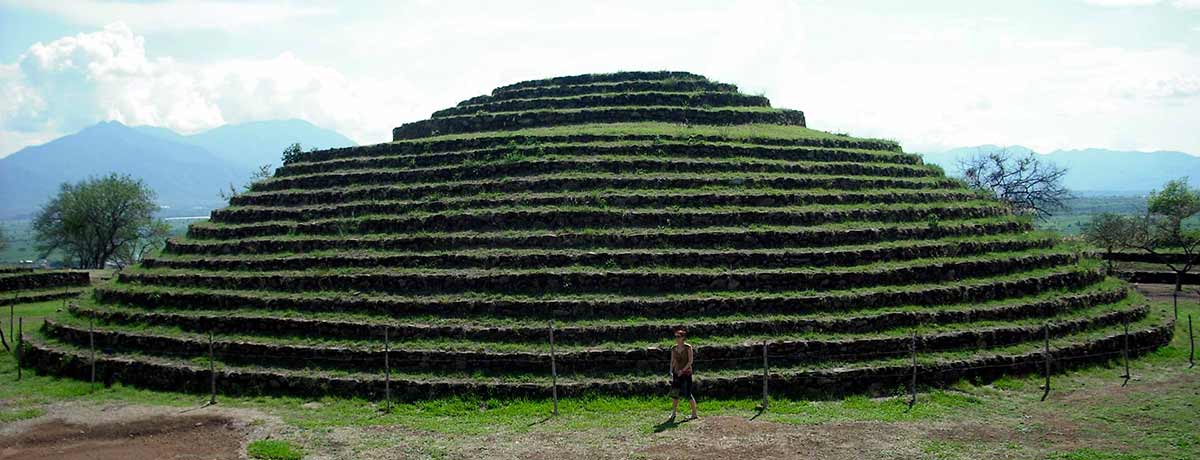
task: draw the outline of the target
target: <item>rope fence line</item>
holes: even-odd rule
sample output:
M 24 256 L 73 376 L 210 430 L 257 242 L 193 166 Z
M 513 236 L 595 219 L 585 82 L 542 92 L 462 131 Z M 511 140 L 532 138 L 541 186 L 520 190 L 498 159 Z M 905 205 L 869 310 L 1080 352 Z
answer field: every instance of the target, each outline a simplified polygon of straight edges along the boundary
M 771 352 L 771 343 L 764 340 L 761 345 L 761 358 L 749 352 L 747 356 L 708 359 L 696 357 L 696 364 L 734 365 L 745 364 L 747 369 L 761 362 L 763 395 L 761 411 L 767 410 L 770 399 L 768 381 L 780 374 L 770 374 L 769 360 L 837 361 L 845 360 L 850 362 L 889 359 L 909 354 L 911 365 L 909 370 L 883 374 L 872 374 L 873 378 L 890 381 L 908 378 L 910 397 L 908 403 L 910 411 L 917 401 L 918 373 L 937 375 L 946 372 L 960 373 L 971 371 L 1029 366 L 1031 361 L 961 366 L 945 360 L 920 362 L 918 355 L 919 335 L 913 330 L 908 350 L 879 351 L 856 353 L 844 353 L 780 354 Z M 387 329 L 383 333 L 383 357 L 277 355 L 216 352 L 211 328 L 208 332 L 208 371 L 210 379 L 210 399 L 205 405 L 215 404 L 218 373 L 216 367 L 217 358 L 237 357 L 243 359 L 302 361 L 315 368 L 323 368 L 322 363 L 377 363 L 382 358 L 384 367 L 386 410 L 391 411 L 391 348 Z M 1107 357 L 1114 359 L 1120 356 L 1124 365 L 1123 386 L 1132 378 L 1129 368 L 1130 353 L 1141 353 L 1159 348 L 1155 346 L 1129 347 L 1128 317 L 1123 320 L 1122 346 L 1120 350 L 1055 357 L 1050 348 L 1050 323 L 1043 324 L 1043 351 L 1045 381 L 1042 401 L 1050 394 L 1051 361 L 1060 362 L 1060 369 L 1065 363 Z M 554 327 L 551 323 L 548 327 L 550 351 L 545 357 L 549 358 L 553 404 L 552 415 L 558 415 L 558 383 L 557 355 L 554 342 Z M 22 380 L 23 324 L 25 319 L 44 320 L 49 316 L 23 316 L 16 318 L 16 329 L 14 337 L 18 381 Z M 90 367 L 90 387 L 94 392 L 96 375 L 96 351 L 94 319 L 88 319 L 88 363 Z M 193 352 L 157 350 L 150 353 L 136 355 L 151 357 L 179 357 L 194 361 L 198 356 Z M 418 363 L 461 364 L 468 359 L 450 359 L 427 356 L 411 360 Z M 1191 319 L 1190 314 L 1188 331 L 1190 347 L 1189 368 L 1194 367 L 1194 338 L 1192 334 Z M 644 364 L 652 359 L 624 359 L 604 358 L 610 362 Z M 984 346 L 954 348 L 946 351 L 969 352 L 997 348 Z M 1030 357 L 1029 352 L 1012 356 Z M 811 371 L 819 371 L 823 367 L 813 366 Z M 944 365 L 951 365 L 949 369 L 938 369 Z M 891 367 L 905 367 L 898 362 Z

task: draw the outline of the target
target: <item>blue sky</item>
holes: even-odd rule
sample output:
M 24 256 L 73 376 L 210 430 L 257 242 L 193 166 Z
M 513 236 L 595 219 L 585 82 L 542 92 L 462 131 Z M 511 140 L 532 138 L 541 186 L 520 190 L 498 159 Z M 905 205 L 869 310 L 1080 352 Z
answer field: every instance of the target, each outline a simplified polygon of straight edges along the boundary
M 259 119 L 302 118 L 366 144 L 387 141 L 391 128 L 512 81 L 560 75 L 638 69 L 687 69 L 771 98 L 774 106 L 805 110 L 811 127 L 900 140 L 908 151 L 936 151 L 961 145 L 1022 144 L 1044 152 L 1059 148 L 1102 148 L 1200 152 L 1200 0 L 878 1 L 569 1 L 205 2 L 192 0 L 71 2 L 0 0 L 0 157 L 103 120 L 162 126 L 185 132 Z

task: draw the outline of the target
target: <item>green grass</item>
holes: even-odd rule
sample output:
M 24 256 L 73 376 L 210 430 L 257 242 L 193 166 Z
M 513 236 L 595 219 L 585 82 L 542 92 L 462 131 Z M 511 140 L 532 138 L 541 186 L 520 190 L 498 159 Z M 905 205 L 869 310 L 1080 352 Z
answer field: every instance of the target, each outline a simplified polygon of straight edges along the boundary
M 498 206 L 483 208 L 467 208 L 448 211 L 431 211 L 415 210 L 401 214 L 370 213 L 361 215 L 306 220 L 302 222 L 291 220 L 275 220 L 244 223 L 207 222 L 195 224 L 193 229 L 226 229 L 235 230 L 264 228 L 263 232 L 287 232 L 283 229 L 265 228 L 269 226 L 294 227 L 305 227 L 325 225 L 344 226 L 352 229 L 363 222 L 386 220 L 399 221 L 440 217 L 451 218 L 458 216 L 484 216 L 508 213 L 534 214 L 568 213 L 602 213 L 616 215 L 663 215 L 684 217 L 689 216 L 705 216 L 745 212 L 769 214 L 799 213 L 824 213 L 866 211 L 889 212 L 924 211 L 931 213 L 967 209 L 995 210 L 996 216 L 1005 215 L 1006 211 L 997 202 L 985 200 L 959 200 L 948 202 L 916 203 L 876 203 L 841 205 L 810 205 L 757 207 L 751 206 L 712 206 L 701 208 L 683 208 L 637 207 L 613 209 L 603 206 L 568 205 L 554 206 L 549 205 L 535 206 Z
M 515 115 L 539 113 L 565 113 L 588 112 L 600 112 L 610 110 L 645 110 L 668 109 L 684 109 L 685 107 L 673 106 L 644 106 L 602 107 L 589 108 L 591 107 L 575 108 L 519 110 L 504 112 L 487 112 L 484 116 L 499 115 Z M 763 113 L 780 112 L 786 109 L 770 107 L 746 106 L 730 106 L 726 107 L 686 107 L 688 110 L 708 112 L 748 112 Z M 465 114 L 461 115 L 442 117 L 433 120 L 441 120 L 476 117 L 478 114 Z
M 247 454 L 250 458 L 260 460 L 299 460 L 304 457 L 303 450 L 297 446 L 287 441 L 279 440 L 257 440 L 247 444 Z
M 914 327 L 909 326 L 886 328 L 870 333 L 857 334 L 804 331 L 786 331 L 770 334 L 708 335 L 701 337 L 694 337 L 689 341 L 697 346 L 748 346 L 766 341 L 774 343 L 793 341 L 835 342 L 906 337 L 913 331 L 923 336 L 952 333 L 969 330 L 992 330 L 1025 327 L 1037 327 L 1047 322 L 1053 323 L 1094 318 L 1108 313 L 1127 310 L 1142 300 L 1135 297 L 1112 304 L 1096 306 L 1048 317 L 998 321 L 950 322 Z M 410 339 L 392 340 L 391 347 L 398 350 L 513 352 L 548 353 L 544 341 L 530 343 L 453 338 Z M 313 335 L 295 336 L 234 333 L 219 333 L 213 339 L 219 342 L 259 343 L 305 347 L 345 347 L 362 351 L 378 351 L 382 347 L 380 339 L 343 339 Z M 636 350 L 654 348 L 666 349 L 672 344 L 666 335 L 661 340 L 613 340 L 584 343 L 560 343 L 558 350 L 563 353 L 605 350 Z M 147 335 L 202 342 L 207 336 L 201 333 L 188 332 L 176 327 L 135 324 L 107 324 L 102 322 L 96 330 L 101 332 L 110 331 L 124 334 Z M 89 322 L 84 318 L 64 317 L 59 323 L 86 331 Z M 664 330 L 671 324 L 663 322 Z
M 895 141 L 866 138 L 857 138 L 796 126 L 788 126 L 768 124 L 755 124 L 724 126 L 689 125 L 655 122 L 625 123 L 591 124 L 532 128 L 516 130 L 456 134 L 435 136 L 418 139 L 396 141 L 402 143 L 427 143 L 446 140 L 492 138 L 580 135 L 598 135 L 619 136 L 636 135 L 661 136 L 665 138 L 687 138 L 693 136 L 716 136 L 742 140 L 760 138 L 794 140 L 816 139 L 827 140 L 887 142 L 895 144 Z
M 23 407 L 25 408 L 11 409 L 0 408 L 0 425 L 8 423 L 36 418 L 41 416 L 46 412 L 42 409 L 37 407 Z
M 84 298 L 79 301 L 81 307 L 132 313 L 155 313 L 206 316 L 236 316 L 359 322 L 374 324 L 419 324 L 476 327 L 525 327 L 541 329 L 547 327 L 543 319 L 528 319 L 479 315 L 466 318 L 435 316 L 412 316 L 399 319 L 383 315 L 349 312 L 313 312 L 290 310 L 282 307 L 266 310 L 240 308 L 235 312 L 224 310 L 207 310 L 198 307 L 183 309 L 156 306 L 148 308 L 111 304 L 97 305 L 93 300 Z M 915 305 L 898 306 L 821 312 L 804 314 L 745 314 L 719 315 L 699 314 L 689 315 L 687 319 L 691 324 L 712 323 L 716 324 L 746 321 L 783 321 L 821 317 L 832 319 L 849 318 L 872 314 L 927 310 L 929 306 Z M 1104 281 L 1080 288 L 1047 290 L 1033 296 L 1000 299 L 988 301 L 941 305 L 938 310 L 947 312 L 1005 307 L 1025 302 L 1037 302 L 1068 295 L 1078 295 L 1126 287 L 1122 281 L 1110 278 Z M 683 321 L 683 318 L 657 318 L 633 316 L 626 316 L 619 318 L 576 318 L 570 324 L 579 327 L 629 326 L 659 322 Z
M 896 447 L 943 458 L 989 457 L 1083 459 L 1140 458 L 1161 459 L 1194 458 L 1200 454 L 1200 421 L 1189 408 L 1200 405 L 1200 380 L 1187 367 L 1186 327 L 1179 324 L 1173 344 L 1130 363 L 1135 378 L 1126 389 L 1120 389 L 1119 368 L 1102 365 L 1055 376 L 1050 401 L 1039 402 L 1041 376 L 1010 376 L 990 384 L 960 383 L 946 389 L 922 389 L 916 406 L 908 412 L 903 396 L 876 398 L 854 397 L 829 402 L 773 398 L 770 410 L 755 420 L 822 429 L 848 423 L 881 423 L 903 427 L 930 427 L 924 436 L 901 436 Z M 386 431 L 371 431 L 369 445 L 415 443 L 423 446 L 417 456 L 434 456 L 486 445 L 496 449 L 528 436 L 553 436 L 588 444 L 621 437 L 639 446 L 655 443 L 655 431 L 684 429 L 688 426 L 663 424 L 670 403 L 662 398 L 593 396 L 561 400 L 559 417 L 548 420 L 549 400 L 504 400 L 469 398 L 446 398 L 394 404 L 391 413 L 380 413 L 382 403 L 334 396 L 314 400 L 289 397 L 220 397 L 221 406 L 257 409 L 280 418 L 295 431 L 298 446 L 329 447 L 331 430 L 340 428 L 348 430 L 393 427 Z M 140 404 L 195 407 L 207 398 L 200 395 L 149 391 L 118 385 L 89 392 L 87 383 L 26 372 L 23 380 L 16 383 L 10 355 L 0 356 L 0 381 L 0 402 L 19 411 L 49 404 Z M 753 417 L 758 399 L 711 400 L 700 396 L 701 416 Z M 941 430 L 952 426 L 985 427 L 1009 434 L 1012 439 L 989 436 L 945 437 Z M 1059 442 L 1049 433 L 1062 431 L 1047 423 L 1050 419 L 1072 424 L 1080 442 Z M 1182 312 L 1200 316 L 1200 307 L 1188 302 Z M 47 311 L 47 307 L 18 306 L 23 311 Z
M 637 275 L 701 274 L 718 275 L 761 274 L 839 274 L 884 272 L 908 268 L 918 269 L 953 264 L 1000 262 L 1030 257 L 1072 256 L 1077 253 L 1077 248 L 1065 244 L 1050 248 L 1039 248 L 1011 251 L 1000 251 L 964 256 L 949 257 L 945 256 L 883 261 L 851 266 L 834 267 L 742 268 L 713 267 L 642 266 L 634 268 L 613 268 L 582 265 L 568 265 L 550 268 L 506 268 L 502 269 L 476 268 L 343 267 L 333 268 L 316 268 L 305 270 L 262 270 L 251 273 L 233 270 L 202 270 L 186 268 L 154 268 L 132 267 L 122 272 L 122 277 L 137 275 L 150 275 L 173 276 L 202 275 L 207 277 L 240 278 L 285 277 L 308 277 L 326 275 L 464 276 L 469 277 L 551 274 L 558 275 L 603 273 Z

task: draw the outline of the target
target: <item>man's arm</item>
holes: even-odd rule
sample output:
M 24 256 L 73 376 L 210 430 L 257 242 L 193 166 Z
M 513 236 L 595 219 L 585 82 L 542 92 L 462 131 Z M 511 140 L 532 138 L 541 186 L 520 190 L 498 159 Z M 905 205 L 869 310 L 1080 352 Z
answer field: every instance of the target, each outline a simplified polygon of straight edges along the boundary
M 688 347 L 688 358 L 686 366 L 684 367 L 684 371 L 691 372 L 694 359 L 694 347 Z

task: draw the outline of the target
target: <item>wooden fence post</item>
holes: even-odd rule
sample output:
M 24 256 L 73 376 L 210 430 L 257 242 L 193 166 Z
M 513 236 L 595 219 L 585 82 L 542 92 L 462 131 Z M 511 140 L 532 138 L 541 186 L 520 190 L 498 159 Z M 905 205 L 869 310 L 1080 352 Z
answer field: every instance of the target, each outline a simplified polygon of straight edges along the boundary
M 917 391 L 916 387 L 917 381 L 917 371 L 918 373 L 916 348 L 917 336 L 915 329 L 912 333 L 910 345 L 910 349 L 912 372 L 910 387 L 910 399 L 908 403 L 909 410 L 915 405 L 917 398 Z
M 216 398 L 216 384 L 215 361 L 214 356 L 213 333 L 212 329 L 210 326 L 208 337 L 208 343 L 210 375 L 210 399 L 208 403 L 210 405 L 214 405 L 217 403 Z
M 1051 386 L 1050 379 L 1051 370 L 1050 361 L 1049 338 L 1049 323 L 1045 323 L 1043 328 L 1044 332 L 1044 371 L 1045 375 L 1044 392 L 1041 398 L 1041 401 L 1045 401 L 1049 394 Z
M 386 403 L 385 410 L 387 413 L 391 413 L 390 382 L 390 346 L 389 329 L 386 324 L 384 327 L 384 353 L 385 375 L 385 397 Z
M 89 316 L 89 339 L 90 361 L 90 391 L 94 392 L 95 379 L 96 373 L 96 364 L 94 340 L 94 317 Z
M 764 411 L 769 408 L 769 391 L 768 387 L 769 377 L 768 348 L 768 343 L 765 339 L 763 342 L 762 354 L 763 360 L 763 395 L 762 410 Z
M 1123 321 L 1124 330 L 1123 337 L 1123 343 L 1122 354 L 1124 365 L 1124 370 L 1122 387 L 1126 386 L 1131 377 L 1129 369 L 1129 342 L 1128 319 L 1126 316 Z
M 1192 318 L 1190 314 L 1188 316 L 1189 344 L 1190 342 L 1189 364 L 1189 368 L 1193 368 L 1195 364 L 1194 358 L 1195 356 L 1195 348 L 1193 331 L 1192 326 Z
M 553 406 L 552 415 L 557 416 L 559 412 L 558 407 L 558 401 L 557 380 L 556 359 L 554 341 L 554 325 L 552 320 L 549 324 L 549 334 L 550 352 L 552 376 L 552 390 Z
M 22 381 L 22 370 L 23 348 L 23 318 L 18 318 L 17 321 L 18 326 L 15 339 L 14 340 L 16 351 L 16 356 L 18 376 L 17 380 Z

